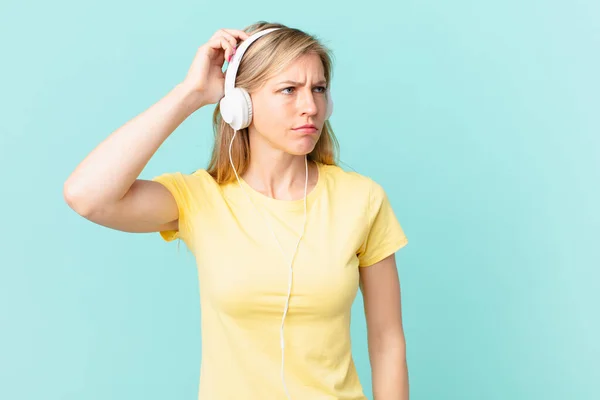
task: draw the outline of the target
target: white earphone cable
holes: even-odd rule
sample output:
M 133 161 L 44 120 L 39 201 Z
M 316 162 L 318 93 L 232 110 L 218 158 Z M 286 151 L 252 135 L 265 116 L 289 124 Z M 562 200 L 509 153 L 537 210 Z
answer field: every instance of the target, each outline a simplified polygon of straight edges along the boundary
M 293 264 L 300 242 L 304 235 L 306 227 L 307 215 L 307 199 L 308 177 L 308 165 L 307 156 L 305 156 L 305 168 L 306 172 L 305 177 L 304 202 L 304 217 L 302 231 L 298 240 L 292 256 L 290 260 L 288 286 L 288 292 L 282 319 L 280 333 L 281 357 L 281 377 L 287 397 L 292 400 L 285 382 L 284 369 L 284 349 L 285 345 L 284 338 L 284 322 L 288 311 L 293 279 Z M 232 158 L 232 145 L 237 132 L 234 128 L 234 133 L 229 146 L 229 156 L 230 162 L 239 185 L 249 200 L 268 226 L 281 251 L 283 257 L 285 260 L 285 253 L 282 246 L 269 222 L 260 211 L 242 184 L 234 165 Z

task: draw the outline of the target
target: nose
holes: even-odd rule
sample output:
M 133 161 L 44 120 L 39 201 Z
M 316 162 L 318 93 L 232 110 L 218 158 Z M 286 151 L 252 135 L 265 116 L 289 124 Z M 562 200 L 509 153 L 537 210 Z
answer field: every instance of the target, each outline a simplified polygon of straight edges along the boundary
M 314 97 L 314 94 L 311 89 L 309 89 L 301 92 L 303 93 L 299 97 L 298 95 L 298 100 L 299 104 L 298 105 L 303 115 L 316 115 L 318 112 L 318 107 Z

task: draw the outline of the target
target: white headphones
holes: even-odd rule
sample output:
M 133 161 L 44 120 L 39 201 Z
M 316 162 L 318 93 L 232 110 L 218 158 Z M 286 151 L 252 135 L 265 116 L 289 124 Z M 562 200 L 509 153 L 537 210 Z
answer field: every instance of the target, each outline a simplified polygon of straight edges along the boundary
M 253 113 L 251 99 L 249 94 L 244 88 L 235 87 L 235 81 L 241 60 L 246 50 L 254 41 L 267 34 L 280 28 L 269 28 L 254 34 L 244 41 L 237 49 L 226 71 L 224 92 L 224 96 L 220 101 L 220 112 L 223 120 L 235 130 L 239 130 L 248 127 L 252 120 Z M 328 84 L 326 95 L 327 99 L 326 120 L 329 119 L 333 111 L 333 103 Z

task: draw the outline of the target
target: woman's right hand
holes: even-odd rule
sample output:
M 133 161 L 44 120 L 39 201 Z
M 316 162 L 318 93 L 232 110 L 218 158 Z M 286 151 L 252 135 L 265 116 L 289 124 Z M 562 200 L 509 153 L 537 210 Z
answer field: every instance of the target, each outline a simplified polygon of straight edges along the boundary
M 203 104 L 213 104 L 218 102 L 224 95 L 224 89 L 225 75 L 222 70 L 225 61 L 229 62 L 237 47 L 238 42 L 247 39 L 250 35 L 241 30 L 229 29 L 220 29 L 205 43 L 199 47 L 187 75 L 182 84 L 188 90 L 199 95 Z

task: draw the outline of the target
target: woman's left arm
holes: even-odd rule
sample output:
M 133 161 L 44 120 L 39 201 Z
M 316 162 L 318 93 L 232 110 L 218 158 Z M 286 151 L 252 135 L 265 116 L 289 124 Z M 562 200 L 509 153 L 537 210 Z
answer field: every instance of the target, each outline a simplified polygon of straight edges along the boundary
M 370 266 L 360 268 L 360 287 L 363 295 L 367 326 L 368 338 L 368 348 L 372 374 L 372 383 L 374 400 L 409 400 L 409 392 L 408 370 L 406 358 L 406 347 L 402 321 L 400 286 L 394 253 L 379 262 Z

